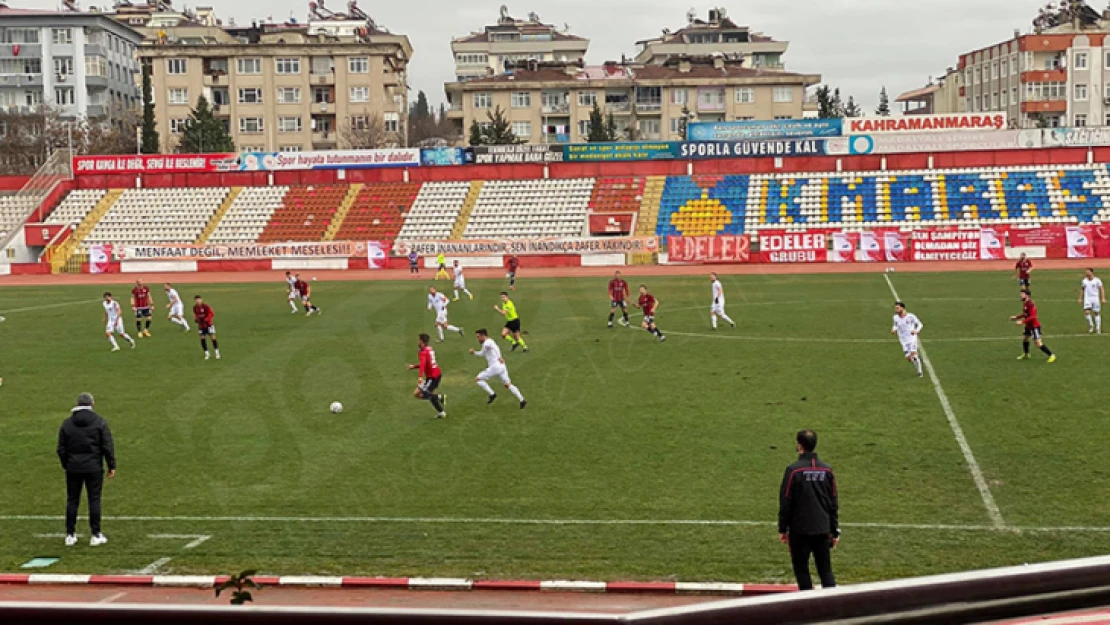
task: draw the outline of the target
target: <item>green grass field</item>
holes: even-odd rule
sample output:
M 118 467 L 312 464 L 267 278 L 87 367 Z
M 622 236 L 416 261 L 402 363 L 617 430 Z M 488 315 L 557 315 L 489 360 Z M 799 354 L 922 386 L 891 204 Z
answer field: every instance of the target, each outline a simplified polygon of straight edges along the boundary
M 1034 289 L 1056 365 L 1035 352 L 1032 361 L 1018 362 L 1021 331 L 1006 320 L 1020 310 L 1015 284 L 1003 274 L 892 274 L 893 285 L 926 325 L 923 344 L 1007 526 L 995 530 L 929 377 L 918 379 L 889 332 L 892 296 L 882 275 L 738 276 L 723 279 L 739 329 L 709 330 L 709 282 L 703 277 L 653 279 L 665 345 L 641 331 L 606 329 L 605 279 L 523 280 L 516 296 L 532 352 L 505 353 L 511 374 L 530 402 L 522 412 L 506 391 L 492 407 L 472 381 L 485 362 L 468 354 L 476 327 L 501 328 L 493 306 L 501 281 L 471 281 L 478 300 L 454 303 L 450 318 L 468 331 L 437 346 L 451 417 L 438 422 L 430 405 L 412 399 L 416 336 L 433 328 L 422 282 L 319 283 L 313 293 L 324 316 L 290 315 L 281 283 L 185 286 L 184 298 L 201 292 L 216 311 L 224 360 L 204 362 L 194 331 L 186 334 L 161 318 L 135 352 L 111 353 L 102 333 L 100 287 L 0 288 L 0 416 L 5 477 L 0 488 L 0 572 L 13 571 L 33 556 L 63 556 L 48 572 L 134 572 L 169 556 L 160 573 L 210 573 L 254 568 L 276 574 L 788 581 L 790 565 L 773 527 L 782 468 L 794 459 L 792 435 L 803 426 L 820 432 L 819 453 L 838 470 L 845 537 L 834 561 L 842 581 L 852 582 L 1101 554 L 1110 549 L 1105 490 L 1110 471 L 1097 460 L 1110 443 L 1103 386 L 1109 372 L 1103 337 L 1089 337 L 1077 301 L 1080 272 L 1037 274 Z M 63 475 L 54 453 L 57 430 L 80 390 L 93 392 L 116 437 L 120 473 L 105 491 L 107 546 L 91 550 L 82 516 L 80 546 L 64 549 L 60 536 L 64 509 Z M 190 539 L 157 536 L 210 536 L 189 550 Z M 336 417 L 327 408 L 338 399 L 347 409 Z

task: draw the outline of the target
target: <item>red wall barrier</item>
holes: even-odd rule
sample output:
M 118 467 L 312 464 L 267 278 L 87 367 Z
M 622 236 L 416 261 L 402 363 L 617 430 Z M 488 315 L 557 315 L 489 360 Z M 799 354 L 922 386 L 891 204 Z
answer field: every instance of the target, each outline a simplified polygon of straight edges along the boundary
M 11 263 L 11 275 L 51 275 L 51 265 L 48 263 Z
M 0 190 L 5 191 L 19 191 L 30 180 L 30 176 L 0 176 Z
M 197 261 L 198 272 L 227 272 L 250 271 L 268 271 L 272 270 L 272 261 L 268 259 L 259 259 L 261 260 L 217 261 Z

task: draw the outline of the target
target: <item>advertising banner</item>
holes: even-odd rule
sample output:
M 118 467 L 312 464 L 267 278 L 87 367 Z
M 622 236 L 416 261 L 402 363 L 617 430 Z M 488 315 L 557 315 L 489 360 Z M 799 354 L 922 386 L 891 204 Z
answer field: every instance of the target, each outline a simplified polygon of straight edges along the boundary
M 834 232 L 832 235 L 832 249 L 828 257 L 828 262 L 837 263 L 847 263 L 854 262 L 856 258 L 856 251 L 857 245 L 860 240 L 860 233 L 846 232 Z
M 26 245 L 30 247 L 46 247 L 61 231 L 70 226 L 63 224 L 56 224 L 37 223 L 24 225 L 24 236 Z
M 238 154 L 190 154 L 188 155 L 143 155 L 111 156 L 78 156 L 73 158 L 72 166 L 74 175 L 117 174 L 168 173 L 204 173 L 236 171 L 239 167 Z
M 474 153 L 470 148 L 465 148 L 443 147 L 445 148 L 424 148 L 420 150 L 420 164 L 423 166 L 449 166 L 470 164 L 474 162 Z
M 366 250 L 369 269 L 385 269 L 388 265 L 389 250 L 391 246 L 389 243 L 377 241 L 366 241 Z
M 679 158 L 678 153 L 679 142 L 641 142 L 639 143 L 604 143 L 576 144 L 564 146 L 565 160 L 569 162 L 606 162 L 629 161 L 666 160 Z
M 842 119 L 795 119 L 793 120 L 713 122 L 692 122 L 687 125 L 687 140 L 693 142 L 715 142 L 756 141 L 772 139 L 832 137 L 842 135 Z
M 687 263 L 747 263 L 751 261 L 750 250 L 750 237 L 746 235 L 732 235 L 728 236 L 668 237 L 667 241 L 668 255 L 668 262 Z
M 767 230 L 759 232 L 760 263 L 826 263 L 828 258 L 827 241 L 828 236 L 826 232 L 788 231 L 772 231 Z
M 888 262 L 906 262 L 911 260 L 909 252 L 911 239 L 909 234 L 893 230 L 883 231 L 883 244 L 885 259 Z
M 679 145 L 679 158 L 686 159 L 765 157 L 813 156 L 826 154 L 826 139 L 789 139 L 787 140 L 765 141 L 716 142 L 683 143 Z
M 514 145 L 479 146 L 473 148 L 474 164 L 522 164 L 564 162 L 564 145 L 546 145 L 542 144 L 534 145 L 520 144 Z
M 629 213 L 604 213 L 598 214 L 596 213 L 589 216 L 589 220 L 590 234 L 595 236 L 600 235 L 629 235 L 633 229 L 635 214 Z
M 1005 260 L 1005 247 L 1003 241 L 996 229 L 985 228 L 981 230 L 980 247 L 980 260 Z
M 885 256 L 884 241 L 881 234 L 873 231 L 865 231 L 860 234 L 860 241 L 859 250 L 857 257 L 857 262 L 881 262 L 885 260 Z
M 1079 259 L 1092 258 L 1094 254 L 1090 227 L 1084 226 L 1068 226 L 1066 231 L 1068 254 L 1068 259 Z
M 1063 249 L 1067 244 L 1066 231 L 1064 227 L 1045 227 L 1033 229 L 1009 229 L 1008 234 L 1011 247 L 1042 247 Z
M 1082 128 L 1053 128 L 1042 130 L 1044 147 L 1085 147 L 1110 145 L 1110 128 L 1104 127 L 1084 127 Z
M 442 253 L 447 256 L 541 255 L 582 255 L 605 254 L 654 253 L 659 251 L 658 237 L 599 237 L 595 238 L 578 238 L 556 239 L 551 238 L 492 240 L 427 241 L 408 243 L 396 242 L 392 252 L 395 256 L 407 256 L 411 250 L 422 256 L 435 256 Z
M 830 155 L 858 155 L 965 151 L 1000 150 L 1037 148 L 1042 146 L 1042 132 L 1038 130 L 1004 130 L 991 132 L 922 133 L 866 135 L 857 135 L 828 139 L 826 149 Z
M 916 261 L 967 261 L 980 259 L 981 230 L 915 230 L 912 234 L 913 247 L 912 258 Z
M 260 243 L 195 245 L 185 244 L 122 245 L 116 249 L 120 260 L 239 260 L 284 259 L 343 258 L 366 255 L 367 251 L 365 242 L 312 242 L 310 243 L 282 243 L 264 244 Z
M 420 148 L 396 148 L 390 149 L 322 151 L 299 152 L 250 152 L 240 155 L 239 171 L 271 171 L 329 169 L 350 169 L 419 166 L 421 162 Z
M 91 245 L 89 248 L 89 264 L 88 262 L 89 273 L 94 274 L 106 273 L 108 271 L 111 259 L 113 246 L 109 244 L 103 245 Z
M 966 131 L 1002 130 L 1007 128 L 1007 117 L 1005 113 L 992 112 L 990 113 L 970 113 L 927 115 L 910 115 L 899 117 L 872 117 L 844 119 L 842 133 L 846 135 L 869 134 Z

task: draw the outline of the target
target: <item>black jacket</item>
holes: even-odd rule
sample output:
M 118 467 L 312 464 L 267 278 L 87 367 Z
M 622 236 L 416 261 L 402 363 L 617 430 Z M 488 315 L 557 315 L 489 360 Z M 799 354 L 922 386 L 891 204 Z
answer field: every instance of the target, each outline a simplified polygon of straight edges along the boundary
M 797 462 L 787 467 L 781 485 L 778 524 L 779 533 L 793 533 L 801 535 L 828 535 L 839 536 L 837 486 L 832 468 L 818 460 L 817 453 L 802 453 Z
M 99 473 L 103 471 L 103 463 L 106 462 L 109 470 L 116 470 L 116 462 L 113 438 L 107 422 L 90 408 L 84 407 L 73 408 L 71 417 L 65 420 L 59 430 L 57 452 L 63 468 L 70 473 Z

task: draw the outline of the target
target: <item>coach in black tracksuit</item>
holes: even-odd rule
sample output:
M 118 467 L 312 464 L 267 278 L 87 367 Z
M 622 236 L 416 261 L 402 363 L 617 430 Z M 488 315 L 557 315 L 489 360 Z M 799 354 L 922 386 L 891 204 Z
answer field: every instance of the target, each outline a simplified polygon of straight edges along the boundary
M 778 529 L 781 542 L 789 545 L 793 569 L 800 590 L 811 590 L 813 585 L 809 569 L 809 559 L 812 554 L 823 588 L 830 588 L 836 585 L 832 569 L 830 552 L 837 544 L 839 539 L 837 486 L 832 468 L 819 460 L 816 453 L 817 435 L 813 430 L 801 430 L 796 437 L 798 461 L 787 467 L 781 484 Z
M 76 540 L 76 525 L 81 493 L 83 488 L 87 490 L 89 506 L 89 522 L 94 542 L 101 544 L 106 541 L 101 532 L 101 496 L 104 474 L 104 464 L 108 465 L 108 478 L 114 477 L 116 469 L 114 443 L 110 429 L 106 421 L 93 411 L 94 400 L 91 394 L 82 393 L 78 398 L 76 407 L 72 409 L 70 417 L 64 421 L 59 431 L 57 453 L 66 475 L 67 489 L 66 527 L 67 545 L 72 545 Z

